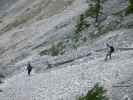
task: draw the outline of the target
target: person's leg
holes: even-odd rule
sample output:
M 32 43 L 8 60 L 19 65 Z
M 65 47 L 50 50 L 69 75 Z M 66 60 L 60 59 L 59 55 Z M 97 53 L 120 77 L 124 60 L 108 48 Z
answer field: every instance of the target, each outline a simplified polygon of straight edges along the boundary
M 109 59 L 111 59 L 111 52 L 109 55 Z
M 29 77 L 30 76 L 31 70 L 29 68 L 28 73 Z
M 109 54 L 107 52 L 105 59 L 105 61 L 107 61 Z
M 109 58 L 112 59 L 112 52 L 109 53 Z
M 30 71 L 28 69 L 28 75 L 30 75 Z

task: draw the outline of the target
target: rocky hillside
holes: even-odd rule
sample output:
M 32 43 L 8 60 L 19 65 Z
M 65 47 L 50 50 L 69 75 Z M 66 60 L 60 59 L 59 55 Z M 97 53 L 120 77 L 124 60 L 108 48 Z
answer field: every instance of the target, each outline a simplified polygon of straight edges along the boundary
M 46 47 L 44 46 L 43 46 L 47 40 L 51 40 L 50 42 L 52 41 L 52 37 L 54 37 L 56 35 L 59 30 L 56 29 L 56 27 L 62 27 L 64 23 L 65 22 L 70 23 L 67 21 L 71 21 L 69 19 L 73 17 L 71 16 L 75 16 L 75 14 L 68 16 L 67 15 L 64 19 L 65 14 L 73 13 L 74 11 L 70 9 L 72 9 L 79 3 L 73 4 L 73 8 L 70 7 L 68 8 L 67 7 L 72 5 L 73 1 L 74 0 L 66 0 L 68 1 L 59 0 L 53 1 L 55 0 L 18 0 L 17 2 L 13 1 L 15 2 L 12 6 L 5 10 L 4 9 L 4 13 L 2 13 L 0 26 L 1 32 L 0 31 L 1 37 L 0 35 L 1 40 L 0 47 L 1 48 L 0 53 L 1 57 L 1 61 L 0 61 L 2 65 L 9 64 L 13 64 L 24 59 L 25 58 L 34 54 L 35 56 L 36 54 L 38 55 L 42 48 Z M 57 38 L 53 38 L 56 40 L 58 38 L 63 37 L 63 33 L 62 35 L 57 36 Z M 41 49 L 40 47 L 38 51 L 37 49 L 42 43 Z M 68 9 L 68 10 L 65 11 L 65 9 Z M 51 35 L 54 34 L 56 34 L 55 35 Z M 56 32 L 56 33 L 52 33 L 55 32 Z
M 27 99 L 33 100 L 32 95 L 36 93 L 37 100 L 44 100 L 41 98 L 45 97 L 45 100 L 54 100 L 54 97 L 50 98 L 51 92 L 47 92 L 43 90 L 39 90 L 33 89 L 37 92 L 31 92 L 33 87 L 38 87 L 44 83 L 46 88 L 51 91 L 53 89 L 54 95 L 52 96 L 57 96 L 57 100 L 60 93 L 65 96 L 64 100 L 69 97 L 74 99 L 78 95 L 84 93 L 88 85 L 93 86 L 96 82 L 100 82 L 103 84 L 109 85 L 112 87 L 118 81 L 114 79 L 116 74 L 117 77 L 117 71 L 120 71 L 120 79 L 118 83 L 122 81 L 128 80 L 129 77 L 132 77 L 132 69 L 130 68 L 132 65 L 132 51 L 129 53 L 123 50 L 132 50 L 133 46 L 133 19 L 132 8 L 130 2 L 126 0 L 103 0 L 100 4 L 101 7 L 99 11 L 98 19 L 96 21 L 96 17 L 95 2 L 91 0 L 1 0 L 0 3 L 0 65 L 0 71 L 1 75 L 11 79 L 5 81 L 5 83 L 1 86 L 2 90 L 6 90 L 0 96 L 2 96 L 2 100 L 10 100 L 11 93 L 13 92 L 15 97 L 12 97 L 13 100 L 18 100 L 18 98 L 25 97 L 21 100 L 28 98 L 27 97 L 29 92 L 31 97 Z M 113 44 L 116 49 L 116 53 L 114 56 L 114 60 L 110 62 L 103 62 L 104 57 L 105 53 L 105 43 Z M 36 82 L 32 85 L 30 83 L 26 83 L 27 78 L 25 78 L 25 69 L 24 71 L 25 64 L 30 60 L 34 68 L 34 74 L 30 81 Z M 65 92 L 58 87 L 61 83 L 54 84 L 57 80 L 61 80 L 62 84 L 67 86 L 67 82 L 72 81 L 72 86 L 67 88 L 61 87 L 64 89 L 72 89 L 72 91 L 67 91 Z M 112 90 L 109 86 L 108 90 L 113 96 L 109 95 L 112 98 L 118 98 L 112 100 L 123 100 L 121 98 L 122 93 L 115 95 L 116 94 L 112 94 L 115 91 L 124 91 L 120 89 Z M 85 80 L 80 80 L 77 73 L 81 71 L 87 77 L 88 75 L 92 75 L 90 78 L 85 78 Z M 73 87 L 76 79 L 79 79 L 78 81 L 83 81 L 81 87 Z M 29 84 L 31 85 L 31 90 L 23 89 L 20 91 L 16 89 L 25 85 L 30 89 Z M 37 84 L 36 85 L 37 81 L 43 80 L 44 77 L 47 81 Z M 46 82 L 53 82 L 54 89 Z M 17 81 L 20 77 L 24 83 L 21 84 Z M 70 71 L 70 76 L 67 76 L 65 73 Z M 63 81 L 65 77 L 70 78 L 67 81 Z M 88 83 L 88 80 L 92 80 L 91 85 Z M 81 68 L 83 64 L 87 70 Z M 59 90 L 59 93 L 55 94 L 56 89 Z M 99 72 L 104 70 L 105 75 Z M 91 74 L 91 69 L 95 72 Z M 74 81 L 73 81 L 70 77 L 74 77 Z M 76 91 L 76 89 L 79 89 L 83 91 Z M 107 83 L 111 81 L 112 85 Z M 22 95 L 18 95 L 19 93 L 22 92 Z M 120 55 L 124 55 L 121 59 Z M 130 64 L 126 63 L 130 60 Z M 51 66 L 47 66 L 49 62 Z M 74 67 L 80 64 L 77 68 Z M 55 78 L 55 73 L 58 73 Z M 24 94 L 26 90 L 28 93 Z M 42 72 L 42 74 L 36 75 Z M 101 75 L 100 77 L 96 77 L 99 75 Z M 8 85 L 12 83 L 14 85 Z M 42 95 L 43 93 L 48 95 Z M 126 75 L 129 76 L 127 79 Z M 98 75 L 95 73 L 100 73 Z M 13 75 L 12 79 L 10 77 Z M 17 85 L 16 88 L 13 87 Z M 133 94 L 128 94 L 131 96 Z M 111 73 L 107 72 L 111 71 Z M 84 85 L 83 83 L 87 83 Z

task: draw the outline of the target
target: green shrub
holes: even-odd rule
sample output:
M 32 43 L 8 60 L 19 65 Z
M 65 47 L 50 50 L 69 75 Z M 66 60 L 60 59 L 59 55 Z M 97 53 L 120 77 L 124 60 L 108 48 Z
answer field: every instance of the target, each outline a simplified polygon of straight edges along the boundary
M 90 3 L 90 8 L 86 10 L 85 15 L 87 18 L 89 16 L 95 18 L 97 11 L 96 6 L 95 6 L 91 4 Z
M 129 15 L 127 14 L 133 13 L 133 0 L 129 0 L 129 3 L 126 14 Z
M 57 56 L 59 53 L 60 52 L 58 47 L 54 44 L 53 44 L 48 51 L 50 55 L 55 56 Z
M 79 18 L 78 23 L 77 22 L 75 33 L 79 33 L 80 32 L 86 28 L 90 26 L 91 25 L 86 22 L 88 21 L 85 21 L 86 17 L 85 14 L 81 14 Z
M 86 96 L 79 97 L 79 99 L 77 100 L 107 100 L 109 99 L 105 96 L 106 90 L 102 89 L 104 88 L 102 87 L 97 84 L 90 90 L 89 90 Z
M 81 14 L 78 21 L 76 27 L 75 25 L 76 28 L 73 35 L 72 39 L 75 43 L 79 41 L 79 40 L 82 35 L 80 33 L 90 25 L 86 23 L 88 22 L 85 21 L 85 17 L 84 14 Z
M 73 43 L 73 47 L 76 48 L 79 46 L 79 43 L 78 43 L 82 36 L 81 32 L 90 26 L 90 24 L 84 19 L 88 18 L 84 15 L 86 14 L 81 14 L 75 27 L 76 28 L 73 34 L 72 39 Z
M 94 3 L 89 4 L 88 2 L 88 8 L 84 13 L 80 15 L 79 20 L 77 22 L 76 27 L 75 25 L 76 28 L 74 32 L 72 37 L 73 43 L 73 47 L 76 48 L 79 46 L 79 43 L 77 42 L 81 42 L 78 40 L 81 40 L 82 36 L 81 32 L 86 29 L 89 28 L 91 24 L 86 20 L 88 17 L 96 18 L 96 24 L 98 20 L 98 16 L 102 13 L 100 11 L 102 8 L 101 2 L 102 3 L 107 0 L 90 0 Z
M 87 0 L 87 2 L 91 1 L 92 3 L 91 4 L 87 3 L 89 4 L 89 8 L 86 12 L 86 16 L 91 16 L 89 17 L 95 18 L 95 19 L 96 27 L 98 23 L 99 25 L 99 17 L 103 12 L 102 13 L 103 7 L 103 3 L 107 1 L 108 0 L 88 0 L 90 1 Z
M 65 46 L 64 46 L 63 42 L 59 42 L 55 44 L 52 44 L 50 48 L 46 50 L 41 51 L 40 54 L 42 56 L 46 54 L 54 56 L 58 56 L 60 53 L 61 55 L 64 54 L 64 50 Z
M 72 42 L 72 46 L 75 50 L 76 49 L 80 46 L 80 43 L 78 42 L 74 42 L 73 44 Z
M 58 42 L 60 43 L 54 44 L 49 48 L 48 53 L 53 56 L 58 56 L 56 55 L 63 54 L 64 53 L 63 48 L 64 50 L 64 46 L 62 42 Z

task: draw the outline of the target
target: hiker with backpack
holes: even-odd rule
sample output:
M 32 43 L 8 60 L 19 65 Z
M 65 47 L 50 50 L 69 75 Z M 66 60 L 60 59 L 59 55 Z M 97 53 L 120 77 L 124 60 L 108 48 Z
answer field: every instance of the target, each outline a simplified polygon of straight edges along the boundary
M 32 70 L 33 67 L 31 66 L 30 62 L 28 62 L 27 67 L 27 68 L 28 73 L 29 77 Z
M 113 46 L 107 43 L 106 44 L 107 48 L 107 52 L 105 60 L 106 61 L 108 60 L 108 56 L 110 60 L 112 58 L 112 54 L 114 51 L 115 50 Z

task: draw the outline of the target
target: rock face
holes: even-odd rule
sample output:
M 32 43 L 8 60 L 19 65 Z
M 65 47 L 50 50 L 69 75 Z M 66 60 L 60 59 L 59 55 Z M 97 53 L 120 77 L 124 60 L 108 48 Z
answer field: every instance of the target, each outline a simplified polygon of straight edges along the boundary
M 46 43 L 47 45 L 47 41 L 50 42 L 49 40 L 53 40 L 52 38 L 55 37 L 54 40 L 58 39 L 61 37 L 65 36 L 62 34 L 56 37 L 55 36 L 57 33 L 57 31 L 55 27 L 59 26 L 59 27 L 66 23 L 69 23 L 69 18 L 71 18 L 71 15 L 64 18 L 63 16 L 65 16 L 64 13 L 60 13 L 63 12 L 69 5 L 70 7 L 74 0 L 64 0 L 66 1 L 60 0 L 55 0 L 57 1 L 51 0 L 18 0 L 8 8 L 5 10 L 1 10 L 4 11 L 3 15 L 0 20 L 1 20 L 0 27 L 1 30 L 0 35 L 1 40 L 0 43 L 0 54 L 1 64 L 12 64 L 24 59 L 25 58 L 32 55 L 32 50 L 36 56 L 40 51 L 36 51 L 36 47 L 42 44 L 42 45 L 44 49 L 43 42 L 44 44 Z M 69 14 L 67 11 L 66 14 Z M 73 17 L 74 15 L 74 14 L 72 15 Z
M 132 51 L 126 51 L 124 52 L 118 52 L 113 55 L 113 59 L 106 62 L 104 60 L 104 56 L 99 53 L 94 53 L 93 52 L 92 57 L 99 55 L 101 57 L 97 57 L 93 59 L 93 60 L 88 57 L 85 57 L 81 59 L 77 60 L 70 65 L 66 65 L 55 68 L 49 69 L 51 70 L 46 70 L 42 73 L 39 74 L 32 72 L 30 77 L 29 78 L 25 70 L 22 70 L 20 74 L 15 75 L 11 78 L 6 80 L 5 83 L 0 86 L 0 88 L 4 91 L 0 93 L 0 99 L 3 100 L 23 100 L 27 99 L 32 100 L 61 100 L 59 99 L 66 100 L 76 100 L 77 97 L 81 95 L 86 93 L 88 89 L 92 87 L 94 84 L 98 82 L 104 86 L 108 91 L 108 96 L 114 100 L 122 100 L 126 97 L 132 98 L 132 72 L 133 74 L 132 66 L 133 62 L 132 61 Z M 37 64 L 39 66 L 44 67 L 43 61 L 44 61 L 42 58 L 42 62 Z M 36 63 L 38 62 L 36 59 Z
M 28 97 L 28 100 L 57 100 L 61 99 L 66 100 L 75 100 L 75 97 L 80 95 L 86 93 L 87 87 L 92 86 L 97 82 L 99 82 L 105 86 L 109 92 L 109 97 L 113 100 L 121 100 L 127 97 L 127 95 L 132 99 L 132 95 L 131 93 L 132 89 L 130 85 L 132 84 L 132 79 L 129 77 L 132 77 L 132 51 L 126 53 L 126 50 L 132 50 L 133 44 L 133 16 L 132 14 L 125 16 L 125 10 L 128 5 L 128 0 L 107 0 L 103 5 L 103 12 L 99 18 L 100 22 L 99 31 L 94 25 L 94 19 L 89 16 L 85 19 L 89 25 L 85 30 L 81 31 L 80 35 L 76 35 L 79 41 L 75 43 L 73 41 L 75 26 L 80 15 L 85 13 L 86 9 L 88 9 L 88 3 L 84 0 L 1 0 L 0 3 L 0 69 L 0 73 L 5 76 L 13 76 L 12 78 L 5 80 L 5 83 L 0 86 L 0 90 L 4 91 L 0 93 L 0 100 L 26 100 Z M 104 44 L 107 42 L 114 45 L 116 49 L 113 59 L 108 62 L 103 61 L 105 53 Z M 34 72 L 32 77 L 28 78 L 27 77 L 24 69 L 25 65 L 30 60 L 34 68 Z M 52 56 L 51 52 L 58 53 L 58 56 Z M 42 72 L 44 73 L 38 75 L 38 73 Z M 73 48 L 78 47 L 77 50 Z M 123 87 L 128 85 L 129 87 Z M 50 95 L 53 94 L 53 97 Z M 123 96 L 125 93 L 125 97 Z
M 2 0 L 0 1 L 0 11 L 1 11 L 1 13 L 3 12 L 3 14 L 6 9 L 9 9 L 9 7 L 11 7 L 17 0 Z M 0 14 L 0 15 L 2 15 Z

